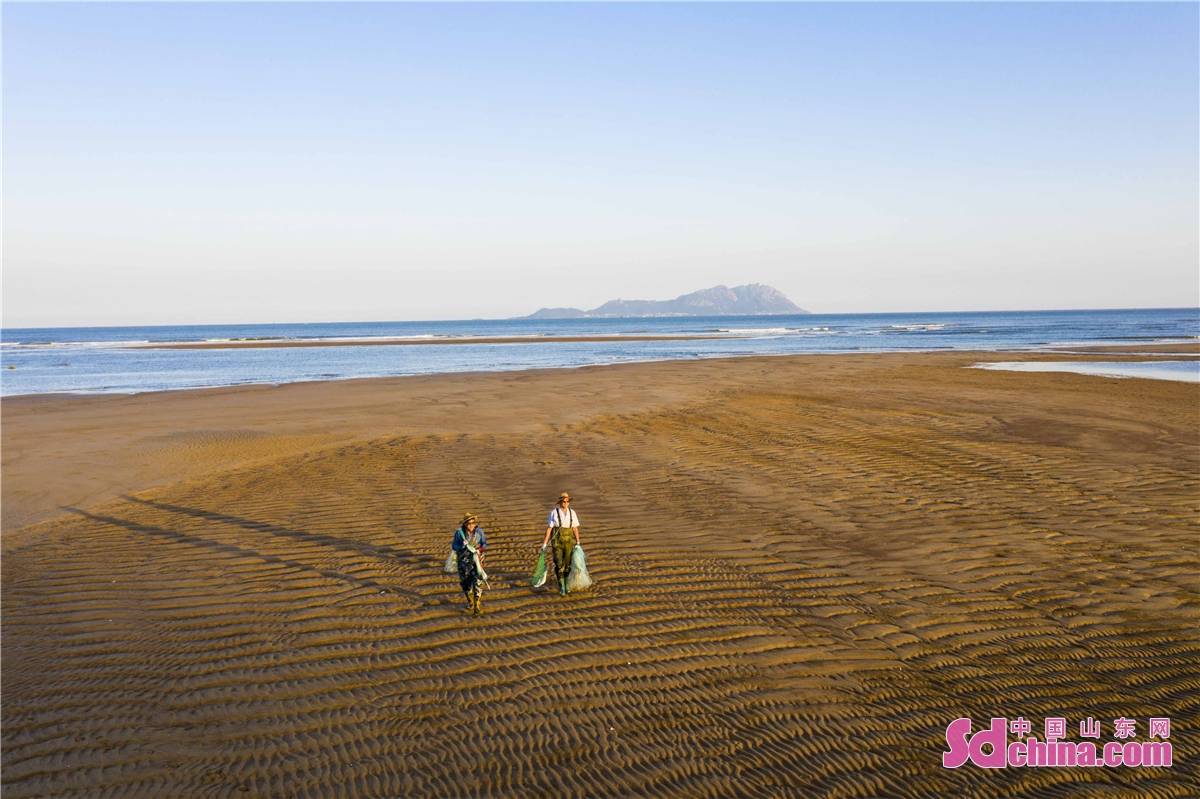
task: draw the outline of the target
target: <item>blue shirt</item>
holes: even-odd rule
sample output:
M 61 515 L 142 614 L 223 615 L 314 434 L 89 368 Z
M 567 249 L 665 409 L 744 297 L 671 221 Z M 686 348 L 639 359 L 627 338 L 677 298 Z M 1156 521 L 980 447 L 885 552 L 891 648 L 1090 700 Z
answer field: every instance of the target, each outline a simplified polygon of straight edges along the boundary
M 465 548 L 466 532 L 460 527 L 455 531 L 452 543 L 452 548 L 456 553 L 461 551 Z M 486 546 L 486 537 L 482 527 L 477 526 L 474 532 L 474 545 L 476 549 L 484 549 Z

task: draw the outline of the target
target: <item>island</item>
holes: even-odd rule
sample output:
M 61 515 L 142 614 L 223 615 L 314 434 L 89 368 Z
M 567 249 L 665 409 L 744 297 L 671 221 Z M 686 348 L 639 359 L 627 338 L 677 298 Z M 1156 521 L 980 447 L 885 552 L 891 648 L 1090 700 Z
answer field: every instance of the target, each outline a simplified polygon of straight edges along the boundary
M 556 319 L 616 317 L 752 315 L 781 315 L 810 313 L 795 304 L 776 288 L 762 284 L 749 284 L 730 288 L 722 285 L 685 294 L 670 300 L 611 300 L 592 310 L 562 307 L 541 309 L 525 318 L 532 319 Z

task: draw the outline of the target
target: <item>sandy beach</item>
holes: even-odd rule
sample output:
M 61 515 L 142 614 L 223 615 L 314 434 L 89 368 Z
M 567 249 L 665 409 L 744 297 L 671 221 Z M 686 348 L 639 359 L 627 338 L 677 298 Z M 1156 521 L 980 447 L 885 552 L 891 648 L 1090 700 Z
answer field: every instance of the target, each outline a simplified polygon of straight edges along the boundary
M 1109 345 L 1092 345 L 1069 347 L 1057 347 L 1045 352 L 1073 352 L 1122 354 L 1155 353 L 1166 355 L 1182 355 L 1195 357 L 1200 354 L 1200 342 L 1194 342 Z
M 12 397 L 3 401 L 3 763 L 5 796 L 422 797 L 478 796 L 1189 797 L 1200 792 L 1200 386 L 1175 382 L 967 369 L 976 362 L 1036 356 L 958 352 L 749 358 L 118 395 Z M 1107 741 L 1113 718 L 1172 718 L 1174 768 L 943 770 L 944 729 L 955 717 L 1101 718 Z M 596 588 L 565 598 L 530 591 L 527 581 L 553 498 L 564 488 L 573 494 Z M 441 572 L 453 529 L 464 510 L 476 513 L 488 534 L 491 583 L 480 619 L 465 617 L 455 581 Z

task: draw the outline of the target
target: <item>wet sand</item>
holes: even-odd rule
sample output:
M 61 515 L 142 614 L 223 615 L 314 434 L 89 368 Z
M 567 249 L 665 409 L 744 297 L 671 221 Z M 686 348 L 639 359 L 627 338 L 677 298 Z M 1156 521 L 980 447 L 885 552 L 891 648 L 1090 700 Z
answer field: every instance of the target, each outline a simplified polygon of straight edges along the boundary
M 1083 345 L 1075 347 L 1058 347 L 1046 350 L 1046 352 L 1072 352 L 1095 353 L 1130 354 L 1146 353 L 1175 354 L 1194 356 L 1200 355 L 1200 341 L 1187 343 L 1158 343 L 1115 345 Z
M 961 368 L 1014 354 L 931 353 L 756 358 L 91 397 L 26 397 L 3 401 L 3 787 L 5 796 L 837 796 L 1196 796 L 1200 703 L 1200 385 Z M 1172 717 L 1174 769 L 941 769 L 945 724 L 961 716 L 1102 718 L 1107 741 L 1116 717 Z M 574 495 L 596 588 L 565 599 L 529 591 L 526 581 L 552 499 L 565 487 Z M 464 617 L 455 581 L 440 572 L 454 524 L 465 510 L 477 513 L 492 542 L 483 618 Z

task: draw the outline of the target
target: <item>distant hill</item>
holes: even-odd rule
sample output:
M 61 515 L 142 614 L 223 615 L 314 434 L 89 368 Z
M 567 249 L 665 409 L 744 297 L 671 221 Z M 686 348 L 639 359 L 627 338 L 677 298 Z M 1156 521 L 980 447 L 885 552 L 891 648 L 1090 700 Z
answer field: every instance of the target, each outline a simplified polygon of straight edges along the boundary
M 730 288 L 722 285 L 682 295 L 671 300 L 611 300 L 589 311 L 573 308 L 543 308 L 525 318 L 536 319 L 584 318 L 595 317 L 684 316 L 803 314 L 810 313 L 796 305 L 778 290 L 762 284 L 751 284 Z

